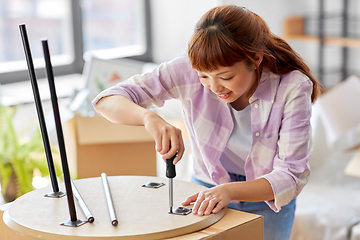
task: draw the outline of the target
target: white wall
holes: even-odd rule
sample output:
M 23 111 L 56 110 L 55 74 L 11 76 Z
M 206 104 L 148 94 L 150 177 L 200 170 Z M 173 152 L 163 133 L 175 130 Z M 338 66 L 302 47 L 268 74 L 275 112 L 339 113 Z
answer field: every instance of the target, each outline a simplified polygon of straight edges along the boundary
M 153 40 L 152 38 L 153 50 L 153 56 L 154 62 L 159 63 L 170 60 L 175 57 L 180 55 L 186 51 L 188 42 L 193 32 L 195 25 L 202 15 L 208 10 L 221 4 L 223 2 L 219 0 L 151 0 L 152 28 Z
M 282 21 L 285 16 L 294 15 L 295 13 L 292 7 L 292 3 L 299 4 L 297 3 L 302 1 L 282 0 L 226 0 L 226 4 L 233 4 L 243 6 L 259 15 L 261 17 L 266 21 L 271 31 L 277 35 L 282 36 Z
M 282 21 L 285 16 L 299 14 L 307 9 L 309 5 L 297 0 L 211 0 L 151 0 L 153 43 L 153 53 L 154 61 L 158 63 L 169 60 L 181 54 L 186 51 L 188 42 L 192 34 L 196 23 L 205 12 L 214 7 L 224 4 L 234 4 L 244 6 L 258 14 L 266 21 L 273 32 L 278 35 L 282 36 Z
M 153 41 L 153 56 L 156 63 L 167 61 L 186 52 L 188 42 L 193 32 L 195 24 L 206 11 L 216 6 L 224 4 L 235 4 L 245 7 L 261 16 L 268 24 L 270 30 L 278 36 L 282 36 L 282 22 L 285 17 L 295 15 L 300 15 L 311 16 L 314 18 L 318 17 L 319 0 L 219 0 L 151 0 Z M 318 60 L 318 44 L 313 42 L 289 41 L 289 43 L 304 59 L 316 75 Z M 339 46 L 327 46 L 325 50 L 325 63 L 327 68 L 337 69 L 341 64 L 341 52 Z M 350 69 L 354 69 L 360 72 L 358 65 L 360 54 L 360 48 L 351 48 L 348 64 Z M 325 0 L 325 12 L 341 12 L 343 0 Z M 352 14 L 360 14 L 360 1 L 356 0 L 349 0 L 349 12 Z M 327 76 L 328 86 L 334 85 L 339 81 L 340 73 Z M 360 26 L 352 26 L 356 31 L 360 33 Z M 314 28 L 318 28 L 315 23 Z

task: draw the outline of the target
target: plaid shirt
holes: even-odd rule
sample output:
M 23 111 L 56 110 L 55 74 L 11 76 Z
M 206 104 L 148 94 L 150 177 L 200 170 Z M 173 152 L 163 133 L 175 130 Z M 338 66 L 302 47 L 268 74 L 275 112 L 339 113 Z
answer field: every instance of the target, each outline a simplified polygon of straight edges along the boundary
M 308 181 L 310 170 L 308 162 L 312 151 L 311 130 L 310 124 L 312 83 L 308 77 L 298 71 L 294 71 L 282 76 L 276 75 L 268 71 L 263 71 L 258 87 L 249 101 L 251 109 L 252 146 L 245 164 L 246 179 L 251 180 L 263 177 L 269 181 L 275 195 L 275 199 L 266 203 L 276 212 L 298 195 Z M 221 164 L 219 159 L 226 145 L 234 126 L 230 111 L 226 103 L 222 101 L 212 92 L 201 84 L 197 72 L 191 66 L 187 57 L 181 57 L 163 64 L 153 72 L 135 76 L 123 82 L 100 93 L 93 101 L 94 106 L 102 97 L 112 95 L 123 95 L 142 107 L 149 108 L 163 106 L 164 101 L 168 99 L 177 99 L 181 101 L 184 120 L 189 134 L 194 160 L 194 166 L 195 176 L 202 180 L 206 177 L 209 181 L 219 184 L 230 182 L 230 178 L 227 172 Z

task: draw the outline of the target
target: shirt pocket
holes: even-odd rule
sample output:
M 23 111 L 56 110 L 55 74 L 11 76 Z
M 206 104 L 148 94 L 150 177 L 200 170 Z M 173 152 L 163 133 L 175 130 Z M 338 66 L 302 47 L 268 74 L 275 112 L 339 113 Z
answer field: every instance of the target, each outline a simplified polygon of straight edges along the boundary
M 258 163 L 262 166 L 266 168 L 272 167 L 274 158 L 276 154 L 277 150 L 277 144 L 279 136 L 277 135 L 267 138 L 259 138 L 254 145 L 252 150 L 252 154 L 251 154 L 253 159 L 257 159 Z

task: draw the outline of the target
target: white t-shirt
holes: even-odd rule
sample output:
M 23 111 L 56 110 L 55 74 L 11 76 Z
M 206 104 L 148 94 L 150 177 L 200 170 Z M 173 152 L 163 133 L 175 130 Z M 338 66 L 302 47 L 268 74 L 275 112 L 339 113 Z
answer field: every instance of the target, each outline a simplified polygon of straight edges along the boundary
M 228 141 L 224 151 L 220 159 L 221 163 L 228 172 L 241 175 L 245 175 L 244 166 L 251 147 L 252 142 L 251 123 L 251 109 L 250 104 L 242 110 L 238 111 L 232 108 L 230 104 L 228 105 L 231 111 L 234 124 L 234 128 Z

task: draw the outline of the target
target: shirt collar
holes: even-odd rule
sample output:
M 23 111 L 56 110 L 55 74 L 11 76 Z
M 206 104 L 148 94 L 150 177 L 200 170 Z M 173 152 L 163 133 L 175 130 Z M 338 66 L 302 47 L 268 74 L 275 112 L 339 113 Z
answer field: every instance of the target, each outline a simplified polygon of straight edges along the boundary
M 280 79 L 280 76 L 273 73 L 266 69 L 264 69 L 261 76 L 258 87 L 257 88 L 252 96 L 250 97 L 249 102 L 250 104 L 256 100 L 259 99 L 266 101 L 273 102 L 276 94 Z

